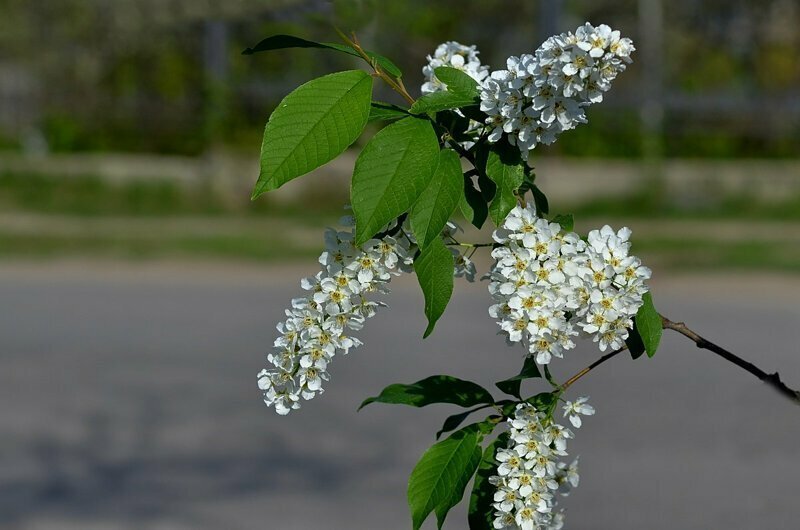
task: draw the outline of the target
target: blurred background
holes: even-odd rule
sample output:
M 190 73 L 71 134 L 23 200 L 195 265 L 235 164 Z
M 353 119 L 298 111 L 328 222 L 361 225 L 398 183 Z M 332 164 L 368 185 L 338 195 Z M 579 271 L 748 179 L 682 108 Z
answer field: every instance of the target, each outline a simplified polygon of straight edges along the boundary
M 654 270 L 653 291 L 658 308 L 800 385 L 800 365 L 793 333 L 800 318 L 800 69 L 800 0 L 630 0 L 442 1 L 200 0 L 0 0 L 0 528 L 16 529 L 115 528 L 407 528 L 403 482 L 447 410 L 354 410 L 362 398 L 393 382 L 416 380 L 437 371 L 488 382 L 515 373 L 521 360 L 503 347 L 487 315 L 485 285 L 460 285 L 435 337 L 422 342 L 421 299 L 412 277 L 398 280 L 389 310 L 371 322 L 357 359 L 337 360 L 327 394 L 285 420 L 261 406 L 254 380 L 278 319 L 322 248 L 322 227 L 335 223 L 346 203 L 353 153 L 251 203 L 263 127 L 272 109 L 294 86 L 330 71 L 362 67 L 351 57 L 319 50 L 287 50 L 242 57 L 241 51 L 269 35 L 287 33 L 317 41 L 337 41 L 333 27 L 356 31 L 364 46 L 389 56 L 400 66 L 413 95 L 427 57 L 445 39 L 478 45 L 484 63 L 500 69 L 509 55 L 531 52 L 550 34 L 572 30 L 584 21 L 609 24 L 636 42 L 634 62 L 580 128 L 535 152 L 536 175 L 555 213 L 575 213 L 579 232 L 607 223 L 633 228 L 634 249 Z M 672 337 L 654 360 L 617 360 L 585 383 L 599 411 L 575 443 L 584 455 L 584 483 L 570 498 L 569 528 L 794 528 L 799 515 L 793 478 L 800 472 L 798 411 L 729 366 Z M 556 374 L 565 378 L 596 356 L 587 345 Z M 377 85 L 376 99 L 400 103 L 392 92 Z M 457 507 L 450 529 L 465 526 Z

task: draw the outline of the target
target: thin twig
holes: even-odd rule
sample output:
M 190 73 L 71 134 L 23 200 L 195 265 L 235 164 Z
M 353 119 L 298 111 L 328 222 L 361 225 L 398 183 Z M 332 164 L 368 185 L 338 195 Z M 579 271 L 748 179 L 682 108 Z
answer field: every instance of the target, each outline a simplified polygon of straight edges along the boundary
M 673 330 L 683 335 L 693 341 L 698 348 L 705 349 L 710 351 L 750 373 L 763 382 L 767 384 L 795 403 L 800 405 L 800 392 L 792 389 L 782 382 L 778 372 L 768 373 L 759 368 L 753 364 L 741 358 L 719 346 L 709 341 L 690 329 L 682 322 L 674 322 L 667 318 L 661 315 L 663 328 Z
M 495 246 L 495 243 L 465 243 L 459 242 L 453 239 L 454 243 L 448 243 L 448 245 L 453 246 L 460 246 L 472 248 L 478 248 L 491 247 Z
M 456 141 L 451 137 L 450 142 L 451 147 L 462 157 L 471 163 L 473 167 L 479 176 L 482 174 L 478 166 L 475 156 L 462 146 Z
M 560 386 L 560 392 L 562 393 L 570 386 L 582 377 L 601 364 L 612 358 L 627 349 L 627 345 L 604 355 L 597 360 L 574 375 Z
M 354 32 L 352 38 L 348 38 L 344 33 L 337 28 L 335 28 L 340 37 L 345 43 L 356 51 L 373 69 L 376 75 L 382 79 L 394 90 L 398 93 L 411 105 L 415 104 L 415 99 L 409 94 L 400 78 L 395 78 L 384 71 L 382 67 L 378 64 L 377 60 L 369 56 L 363 49 L 358 41 Z

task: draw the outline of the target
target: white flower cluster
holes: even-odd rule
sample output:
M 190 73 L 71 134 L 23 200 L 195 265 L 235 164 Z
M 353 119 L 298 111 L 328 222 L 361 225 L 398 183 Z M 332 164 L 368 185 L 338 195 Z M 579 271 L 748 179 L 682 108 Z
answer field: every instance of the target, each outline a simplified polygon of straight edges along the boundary
M 322 383 L 330 378 L 326 367 L 336 353 L 345 354 L 363 343 L 349 334 L 361 329 L 366 319 L 374 316 L 378 307 L 384 304 L 370 300 L 369 295 L 388 292 L 387 285 L 393 275 L 412 270 L 417 244 L 406 225 L 398 229 L 395 237 L 386 236 L 368 241 L 359 248 L 355 247 L 352 229 L 345 231 L 328 230 L 325 235 L 326 250 L 320 255 L 319 262 L 324 268 L 312 278 L 302 279 L 301 286 L 309 292 L 307 296 L 293 299 L 285 320 L 277 325 L 280 336 L 275 340 L 273 350 L 266 358 L 273 366 L 258 373 L 258 384 L 267 405 L 274 406 L 278 414 L 284 415 L 300 407 L 300 398 L 308 400 L 323 392 Z M 474 280 L 475 266 L 467 257 L 451 246 L 454 256 L 456 277 L 465 277 L 470 281 Z M 459 227 L 449 222 L 441 237 L 452 239 Z M 345 216 L 340 223 L 352 228 L 353 219 Z
M 411 266 L 410 241 L 402 235 L 370 240 L 357 249 L 353 242 L 353 231 L 338 231 L 330 228 L 325 234 L 326 249 L 318 259 L 323 268 L 316 276 L 302 280 L 301 285 L 310 294 L 292 300 L 292 308 L 286 310 L 286 319 L 277 326 L 280 336 L 275 340 L 273 351 L 266 357 L 273 366 L 258 373 L 258 384 L 267 405 L 274 405 L 277 413 L 283 415 L 300 407 L 300 397 L 307 400 L 323 392 L 322 383 L 330 378 L 326 367 L 336 353 L 348 354 L 351 349 L 362 344 L 349 333 L 361 329 L 366 319 L 372 317 L 381 303 L 369 300 L 368 295 L 387 292 L 386 286 L 393 275 L 402 268 Z M 343 224 L 352 226 L 351 218 L 343 218 Z
M 489 74 L 487 66 L 481 64 L 476 46 L 466 46 L 454 41 L 449 41 L 439 45 L 432 56 L 427 57 L 428 63 L 422 70 L 425 77 L 425 81 L 421 88 L 421 92 L 425 94 L 445 90 L 447 86 L 435 77 L 435 69 L 442 66 L 455 68 L 469 74 L 479 85 Z
M 507 70 L 495 70 L 482 84 L 481 109 L 489 116 L 486 122 L 491 131 L 488 137 L 490 142 L 497 142 L 505 135 L 512 145 L 517 145 L 524 157 L 539 143 L 551 144 L 561 132 L 575 128 L 580 123 L 586 123 L 585 106 L 602 101 L 604 92 L 609 90 L 612 82 L 620 72 L 624 71 L 634 48 L 631 39 L 620 37 L 620 33 L 603 24 L 595 27 L 587 23 L 572 33 L 564 33 L 550 37 L 533 53 L 507 59 Z
M 490 477 L 489 482 L 496 487 L 493 506 L 495 511 L 493 525 L 496 530 L 557 530 L 562 528 L 564 523 L 564 511 L 554 511 L 557 503 L 556 494 L 568 495 L 571 489 L 579 484 L 577 459 L 568 465 L 560 460 L 566 456 L 567 440 L 574 436 L 570 429 L 556 423 L 545 414 L 529 404 L 524 403 L 518 405 L 513 419 L 508 421 L 510 427 L 508 447 L 497 451 L 497 475 Z M 595 409 L 585 404 L 586 398 L 582 398 L 581 414 L 593 414 Z
M 563 352 L 576 347 L 573 338 L 581 332 L 592 337 L 602 351 L 619 348 L 623 345 L 647 288 L 644 282 L 652 272 L 629 252 L 631 230 L 624 228 L 615 233 L 609 226 L 590 232 L 587 241 L 583 241 L 576 233 L 562 231 L 561 225 L 536 216 L 535 208 L 531 205 L 524 208 L 517 205 L 507 216 L 501 229 L 496 230 L 493 237 L 500 245 L 491 252 L 496 261 L 489 274 L 489 290 L 495 302 L 488 310 L 511 343 L 522 342 L 539 364 L 548 364 L 553 357 L 563 357 Z

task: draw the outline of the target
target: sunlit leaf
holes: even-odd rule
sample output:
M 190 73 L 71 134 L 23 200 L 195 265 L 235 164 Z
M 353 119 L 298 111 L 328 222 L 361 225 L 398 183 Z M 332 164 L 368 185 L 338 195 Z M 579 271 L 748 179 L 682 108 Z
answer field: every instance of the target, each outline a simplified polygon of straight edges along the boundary
M 285 97 L 271 115 L 266 125 L 261 150 L 259 178 L 253 193 L 254 198 L 266 191 L 275 189 L 295 178 L 307 173 L 328 162 L 340 154 L 357 139 L 365 127 L 369 115 L 372 89 L 372 78 L 363 71 L 353 70 L 326 75 L 303 84 Z
M 409 116 L 387 126 L 376 134 L 364 148 L 356 160 L 352 181 L 351 200 L 356 222 L 356 243 L 360 245 L 377 233 L 391 221 L 411 208 L 428 184 L 435 168 L 439 152 L 439 144 L 431 123 L 427 120 Z

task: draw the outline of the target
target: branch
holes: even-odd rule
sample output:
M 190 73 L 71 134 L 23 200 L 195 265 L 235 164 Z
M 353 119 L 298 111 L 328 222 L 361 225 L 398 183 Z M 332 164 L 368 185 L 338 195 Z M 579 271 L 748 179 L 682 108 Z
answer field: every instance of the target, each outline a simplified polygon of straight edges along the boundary
M 476 157 L 461 145 L 451 136 L 449 139 L 450 146 L 463 158 L 467 160 L 473 167 L 476 174 L 480 177 L 488 178 L 482 170 L 479 167 Z
M 352 39 L 347 37 L 340 29 L 334 28 L 345 43 L 356 51 L 372 68 L 377 76 L 383 80 L 394 90 L 398 93 L 412 106 L 415 102 L 414 98 L 409 94 L 404 85 L 402 79 L 396 78 L 384 71 L 378 63 L 365 52 L 358 41 L 354 32 L 352 35 Z
M 762 370 L 753 364 L 739 357 L 717 345 L 709 341 L 690 329 L 682 322 L 674 322 L 661 315 L 663 328 L 673 330 L 683 335 L 693 341 L 698 348 L 709 350 L 755 376 L 760 380 L 773 388 L 796 404 L 800 405 L 800 392 L 792 389 L 782 382 L 778 372 L 772 373 L 768 373 Z
M 627 345 L 604 355 L 597 360 L 574 375 L 561 385 L 560 390 L 563 394 L 565 390 L 579 379 L 601 364 L 612 358 L 627 349 Z
M 450 143 L 452 148 L 457 151 L 459 155 L 469 161 L 473 166 L 476 172 L 480 173 L 477 166 L 475 157 L 466 149 L 462 146 L 456 141 L 450 137 Z
M 468 243 L 458 242 L 454 240 L 454 243 L 448 243 L 448 245 L 453 246 L 462 246 L 464 247 L 475 248 L 493 247 L 497 244 L 493 243 Z

